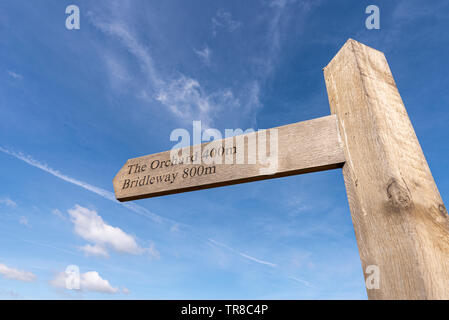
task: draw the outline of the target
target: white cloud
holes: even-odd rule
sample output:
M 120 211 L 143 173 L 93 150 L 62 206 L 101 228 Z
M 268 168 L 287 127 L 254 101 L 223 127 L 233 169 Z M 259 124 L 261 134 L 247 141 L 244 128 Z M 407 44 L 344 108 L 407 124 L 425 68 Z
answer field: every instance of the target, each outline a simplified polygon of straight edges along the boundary
M 157 88 L 161 86 L 163 82 L 158 73 L 154 65 L 153 59 L 144 46 L 140 44 L 134 36 L 129 31 L 124 24 L 118 22 L 110 23 L 100 22 L 96 20 L 91 19 L 92 24 L 100 30 L 105 33 L 117 37 L 130 53 L 134 55 L 138 60 L 140 64 L 142 69 L 148 77 L 151 82 L 153 86 Z
M 23 79 L 23 76 L 19 74 L 12 71 L 8 71 L 8 75 L 14 79 L 16 80 L 20 80 Z
M 52 213 L 60 218 L 65 220 L 66 218 L 66 217 L 60 210 L 56 209 L 55 209 L 51 211 L 53 212 Z
M 5 206 L 12 207 L 17 207 L 17 204 L 12 200 L 8 198 L 2 198 L 4 199 L 0 199 L 0 204 L 7 205 Z
M 260 85 L 258 81 L 255 81 L 249 86 L 248 91 L 248 99 L 245 105 L 245 112 L 255 115 L 256 115 L 258 109 L 262 107 L 262 104 L 260 100 Z M 255 126 L 256 119 L 254 115 L 253 122 L 253 126 Z
M 126 68 L 119 59 L 110 54 L 106 54 L 103 58 L 105 62 L 109 75 L 109 80 L 111 85 L 114 90 L 122 91 L 125 89 L 127 89 L 125 84 L 129 83 L 132 79 Z
M 19 220 L 19 223 L 26 226 L 29 226 L 29 223 L 26 217 L 22 216 Z
M 156 96 L 156 100 L 168 107 L 171 112 L 180 118 L 186 121 L 190 121 L 194 119 L 201 119 L 205 126 L 210 126 L 212 122 L 212 114 L 216 113 L 220 107 L 238 104 L 238 100 L 234 98 L 232 91 L 227 90 L 209 95 L 205 92 L 197 80 L 183 76 L 182 75 L 179 79 L 171 81 L 168 85 L 160 89 Z
M 94 256 L 108 258 L 109 256 L 108 252 L 107 251 L 103 246 L 96 244 L 97 245 L 93 245 L 88 244 L 84 246 L 79 248 L 80 250 L 84 252 L 86 256 Z
M 36 280 L 36 276 L 31 272 L 19 270 L 17 269 L 11 268 L 3 264 L 0 264 L 0 274 L 2 274 L 5 278 L 22 281 L 27 282 L 31 282 Z
M 194 52 L 198 55 L 198 57 L 202 59 L 202 60 L 205 64 L 209 64 L 210 63 L 211 49 L 207 46 L 205 46 L 203 50 L 195 50 L 194 48 Z
M 395 21 L 395 25 L 413 21 L 420 18 L 428 16 L 433 18 L 442 17 L 447 13 L 447 9 L 445 9 L 447 4 L 443 2 L 436 3 L 431 6 L 422 6 L 422 3 L 418 0 L 414 1 L 406 0 L 401 0 L 403 1 L 398 1 L 396 7 L 393 9 L 392 14 L 393 21 Z
M 232 16 L 230 12 L 222 11 L 224 10 L 219 10 L 216 15 L 216 16 L 211 19 L 212 23 L 212 28 L 213 36 L 215 37 L 220 29 L 225 30 L 231 32 L 233 32 L 242 26 L 241 22 L 232 19 Z
M 122 288 L 122 293 L 125 294 L 130 294 L 130 290 L 125 287 Z
M 171 232 L 179 232 L 179 226 L 178 224 L 174 224 L 170 229 Z
M 155 247 L 153 243 L 152 243 L 148 249 L 147 250 L 147 251 L 150 256 L 151 257 L 155 259 L 160 259 L 160 253 Z
M 98 272 L 94 271 L 90 271 L 88 272 L 80 274 L 80 290 L 90 292 L 97 292 L 102 293 L 115 294 L 120 293 L 119 288 L 112 286 L 109 281 L 104 279 L 100 276 Z M 68 275 L 64 272 L 60 272 L 49 282 L 53 287 L 65 289 L 66 287 L 66 282 Z
M 229 110 L 229 108 L 240 105 L 239 99 L 234 96 L 232 90 L 228 89 L 216 91 L 210 94 L 207 93 L 198 81 L 192 78 L 182 75 L 177 79 L 171 81 L 159 90 L 155 97 L 156 100 L 168 107 L 172 113 L 185 122 L 190 122 L 193 120 L 201 120 L 207 128 L 212 126 L 213 120 L 218 113 L 223 110 Z
M 83 274 L 81 274 L 81 283 L 80 281 L 81 288 L 83 288 L 88 291 L 102 292 L 107 293 L 118 293 L 120 289 L 116 288 L 113 288 L 107 280 L 103 279 L 99 276 L 98 272 L 94 271 L 90 271 Z
M 309 16 L 311 11 L 316 7 L 320 5 L 321 1 L 319 0 L 304 0 L 300 1 L 292 0 L 274 0 L 266 4 L 271 8 L 271 9 L 266 17 L 268 27 L 265 40 L 263 44 L 265 50 L 262 50 L 260 56 L 254 60 L 257 63 L 259 72 L 259 78 L 264 79 L 268 78 L 274 71 L 281 55 L 283 45 L 283 41 L 288 33 L 287 31 L 289 22 L 294 19 L 296 23 L 300 23 L 304 25 Z
M 16 299 L 22 298 L 21 297 L 21 295 L 13 290 L 10 290 L 0 289 L 0 296 L 5 296 L 9 298 Z
M 71 220 L 74 224 L 75 232 L 84 239 L 94 243 L 94 246 L 86 246 L 81 249 L 87 254 L 101 256 L 105 256 L 106 252 L 106 247 L 110 248 L 118 252 L 127 253 L 136 255 L 145 253 L 146 251 L 150 256 L 158 258 L 159 254 L 152 245 L 149 249 L 145 249 L 138 246 L 133 236 L 129 235 L 119 228 L 111 226 L 104 222 L 102 218 L 98 215 L 96 211 L 92 210 L 77 205 L 72 209 L 68 210 Z

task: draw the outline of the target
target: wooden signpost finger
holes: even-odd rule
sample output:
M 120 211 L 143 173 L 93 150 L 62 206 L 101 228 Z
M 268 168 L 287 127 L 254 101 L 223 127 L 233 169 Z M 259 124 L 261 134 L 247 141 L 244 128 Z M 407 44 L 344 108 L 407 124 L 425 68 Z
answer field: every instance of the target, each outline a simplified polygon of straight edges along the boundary
M 126 201 L 191 191 L 274 178 L 297 174 L 340 168 L 344 162 L 344 156 L 335 114 L 321 118 L 297 123 L 229 138 L 173 151 L 169 151 L 141 157 L 128 160 L 116 176 L 113 182 L 116 198 L 120 201 Z

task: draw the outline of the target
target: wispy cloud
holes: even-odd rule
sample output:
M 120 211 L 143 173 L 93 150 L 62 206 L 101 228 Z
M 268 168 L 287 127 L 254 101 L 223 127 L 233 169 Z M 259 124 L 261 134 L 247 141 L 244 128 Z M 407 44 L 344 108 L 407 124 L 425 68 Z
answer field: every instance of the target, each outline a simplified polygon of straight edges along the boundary
M 280 53 L 283 47 L 284 31 L 292 17 L 296 21 L 300 20 L 305 21 L 312 9 L 320 4 L 320 1 L 314 0 L 307 0 L 299 2 L 295 0 L 273 0 L 267 4 L 271 8 L 270 17 L 268 21 L 268 30 L 265 42 L 266 51 L 262 52 L 262 56 L 258 60 L 261 65 L 261 77 L 268 77 L 274 70 L 276 65 L 279 61 Z
M 224 30 L 229 32 L 233 32 L 241 27 L 242 23 L 236 20 L 233 20 L 232 15 L 231 13 L 223 10 L 219 10 L 215 16 L 211 19 L 212 25 L 212 32 L 214 37 L 217 36 L 217 35 L 220 30 Z
M 20 238 L 16 238 L 19 240 L 33 245 L 51 249 L 77 256 L 78 255 L 76 252 L 58 247 L 54 246 L 55 245 L 40 242 L 32 241 L 26 239 Z
M 0 274 L 9 279 L 17 280 L 25 282 L 31 282 L 36 280 L 36 277 L 32 272 L 24 271 L 9 267 L 3 264 L 0 264 Z
M 23 76 L 15 72 L 11 71 L 7 71 L 8 75 L 12 78 L 16 80 L 20 80 L 23 79 Z
M 10 207 L 17 207 L 17 203 L 12 200 L 8 198 L 2 198 L 4 199 L 0 199 L 0 204 Z
M 198 50 L 194 49 L 194 51 L 201 60 L 207 65 L 210 63 L 211 51 L 211 49 L 207 46 L 205 46 L 202 50 Z
M 265 3 L 268 9 L 267 13 L 261 20 L 267 30 L 265 37 L 261 42 L 263 49 L 256 53 L 251 59 L 254 67 L 253 78 L 249 87 L 248 103 L 246 105 L 246 112 L 253 114 L 253 126 L 256 126 L 256 118 L 257 112 L 262 106 L 261 96 L 262 90 L 266 82 L 274 73 L 282 55 L 283 43 L 285 35 L 285 31 L 291 19 L 295 19 L 295 21 L 305 21 L 311 10 L 321 2 L 320 0 L 306 0 L 302 1 L 290 0 L 273 0 Z
M 147 48 L 140 44 L 136 37 L 127 29 L 125 24 L 120 22 L 115 22 L 109 23 L 90 18 L 91 23 L 101 31 L 108 35 L 116 37 L 126 48 L 129 52 L 137 58 L 143 71 L 150 81 L 152 86 L 157 89 L 163 86 L 164 82 L 161 78 L 156 69 L 152 57 L 149 53 Z
M 19 223 L 26 226 L 29 226 L 29 223 L 27 218 L 23 216 L 19 219 Z
M 127 27 L 126 23 L 114 21 L 110 23 L 91 18 L 91 23 L 101 31 L 108 35 L 116 38 L 135 58 L 141 67 L 142 72 L 148 83 L 142 83 L 138 96 L 150 102 L 158 102 L 163 105 L 174 115 L 179 119 L 185 122 L 190 122 L 193 120 L 200 120 L 204 122 L 206 126 L 212 125 L 213 115 L 223 108 L 240 104 L 230 89 L 220 90 L 209 93 L 205 90 L 198 80 L 182 74 L 177 78 L 173 79 L 168 77 L 163 77 L 156 68 L 154 60 L 150 52 Z M 115 62 L 111 63 L 109 59 L 109 64 L 108 68 L 111 69 L 113 74 L 117 73 L 117 68 L 123 66 Z M 208 60 L 210 55 L 210 50 L 206 47 L 205 51 L 198 52 L 204 59 Z M 124 70 L 120 69 L 119 74 L 125 74 Z
M 234 106 L 239 105 L 239 101 L 234 96 L 233 92 L 229 89 L 215 92 L 211 94 L 207 94 L 197 80 L 183 76 L 172 81 L 155 95 L 156 100 L 168 107 L 170 111 L 181 119 L 188 121 L 195 119 L 200 119 L 206 127 L 211 126 L 214 118 L 213 114 L 217 112 L 224 106 Z
M 53 211 L 52 209 L 52 214 L 53 214 L 58 217 L 64 220 L 66 220 L 67 219 L 65 215 L 58 209 L 54 209 Z
M 20 299 L 21 297 L 21 295 L 13 290 L 10 290 L 0 289 L 0 296 L 7 297 L 13 299 Z
M 109 255 L 106 249 L 101 245 L 96 244 L 94 245 L 87 244 L 87 245 L 78 248 L 84 252 L 87 257 L 90 256 L 96 256 L 98 257 L 109 258 Z
M 418 0 L 400 0 L 402 1 L 397 1 L 397 5 L 392 12 L 392 16 L 394 20 L 400 23 L 410 22 L 418 19 L 423 17 L 440 18 L 447 18 L 447 10 L 448 6 L 447 2 L 442 1 L 433 3 L 433 6 L 422 6 L 422 3 Z
M 112 53 L 104 53 L 103 58 L 109 77 L 110 84 L 113 90 L 120 92 L 126 91 L 128 89 L 126 84 L 132 82 L 132 77 L 129 73 L 126 67 L 119 58 L 115 57 Z

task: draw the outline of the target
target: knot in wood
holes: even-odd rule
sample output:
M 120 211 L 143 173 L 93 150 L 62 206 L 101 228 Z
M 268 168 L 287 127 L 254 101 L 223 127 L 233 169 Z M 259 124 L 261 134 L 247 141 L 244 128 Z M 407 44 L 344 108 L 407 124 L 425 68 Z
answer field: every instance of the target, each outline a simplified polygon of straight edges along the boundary
M 447 218 L 447 214 L 448 215 L 446 207 L 445 208 L 444 204 L 440 204 L 438 207 L 439 211 L 443 216 L 443 217 Z
M 388 184 L 387 187 L 387 195 L 389 200 L 395 209 L 406 209 L 410 208 L 412 204 L 409 189 L 399 183 L 396 179 L 392 178 Z

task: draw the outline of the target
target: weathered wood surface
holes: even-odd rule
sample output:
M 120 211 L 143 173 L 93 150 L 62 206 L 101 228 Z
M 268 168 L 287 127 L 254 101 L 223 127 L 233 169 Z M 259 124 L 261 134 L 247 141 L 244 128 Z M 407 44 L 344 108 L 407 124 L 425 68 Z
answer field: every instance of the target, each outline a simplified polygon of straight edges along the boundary
M 192 156 L 198 151 L 200 156 L 215 148 L 224 147 L 223 157 L 215 156 L 215 160 L 222 163 L 209 164 L 211 158 L 206 158 L 201 163 L 185 164 L 174 164 L 185 157 L 174 158 L 170 151 L 129 159 L 113 180 L 116 197 L 120 202 L 209 188 L 318 171 L 341 168 L 344 162 L 344 156 L 335 114 L 329 116 L 238 136 L 216 141 L 214 145 L 208 143 L 186 148 Z M 268 159 L 261 162 L 259 151 L 263 137 L 266 137 L 266 147 Z M 249 141 L 257 141 L 257 152 L 249 146 Z M 192 178 L 190 170 L 196 173 Z M 277 141 L 277 151 L 273 142 Z M 238 142 L 244 141 L 244 144 Z
M 346 162 L 343 168 L 344 178 L 363 269 L 374 264 L 380 268 L 380 289 L 367 289 L 369 299 L 449 299 L 449 222 L 448 215 L 398 91 L 384 54 L 353 40 L 348 41 L 324 70 L 325 79 L 332 113 L 337 115 L 345 153 Z

